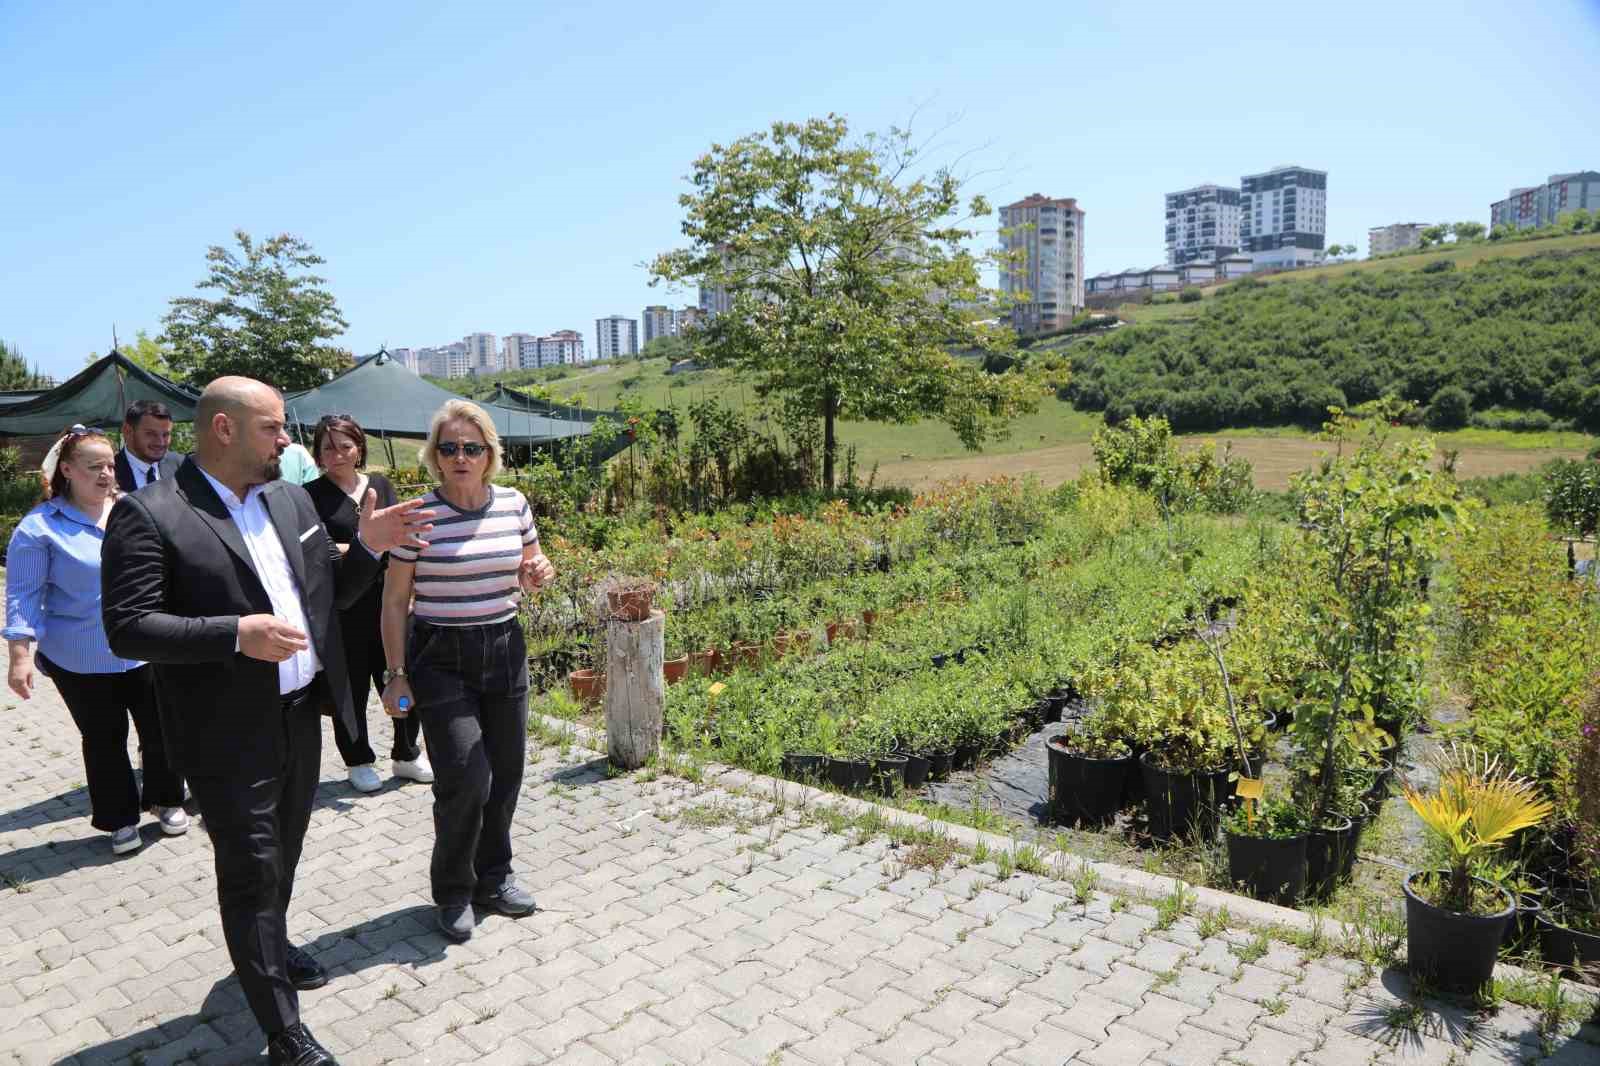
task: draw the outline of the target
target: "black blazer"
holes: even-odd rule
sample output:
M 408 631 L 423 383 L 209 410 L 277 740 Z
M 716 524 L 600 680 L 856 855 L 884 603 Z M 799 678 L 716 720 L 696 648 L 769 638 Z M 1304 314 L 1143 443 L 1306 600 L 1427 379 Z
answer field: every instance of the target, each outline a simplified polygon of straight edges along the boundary
M 133 469 L 127 458 L 125 447 L 116 451 L 114 458 L 115 476 L 118 487 L 124 493 L 132 493 L 142 486 L 135 485 Z M 186 458 L 183 454 L 169 452 L 156 464 L 158 471 L 158 483 L 174 477 Z
M 330 538 L 338 545 L 353 545 L 359 521 L 359 509 L 350 496 L 327 476 L 323 475 L 305 484 L 305 489 Z M 374 580 L 370 587 L 345 613 L 347 622 L 375 625 L 380 617 L 383 589 L 383 580 Z M 399 501 L 392 483 L 381 473 L 369 473 L 369 486 L 376 493 L 375 508 L 382 509 L 396 505 Z M 380 574 L 387 568 L 386 552 L 379 563 Z
M 271 612 L 270 599 L 254 569 L 249 552 L 226 507 L 192 458 L 172 477 L 118 499 L 109 517 L 102 555 L 102 613 L 109 644 L 118 656 L 152 662 L 157 676 L 163 728 L 174 765 L 190 776 L 212 776 L 259 765 L 281 765 L 284 744 L 277 665 L 235 653 L 239 616 Z M 311 638 L 330 690 L 326 695 L 353 735 L 358 731 L 336 612 L 358 599 L 378 572 L 379 560 L 358 546 L 341 556 L 301 487 L 279 481 L 264 485 L 263 497 L 301 594 Z M 317 714 L 316 702 L 303 713 Z

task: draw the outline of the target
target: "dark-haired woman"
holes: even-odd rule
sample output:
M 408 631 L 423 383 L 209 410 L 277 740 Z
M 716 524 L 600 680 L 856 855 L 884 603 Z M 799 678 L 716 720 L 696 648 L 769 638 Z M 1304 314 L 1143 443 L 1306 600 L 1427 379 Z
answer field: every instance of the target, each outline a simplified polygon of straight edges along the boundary
M 35 686 L 34 666 L 53 680 L 81 735 L 92 826 L 109 833 L 114 854 L 137 851 L 142 843 L 138 827 L 142 810 L 154 807 L 162 832 L 177 836 L 188 830 L 181 780 L 168 764 L 150 666 L 111 653 L 101 617 L 101 555 L 107 519 L 118 493 L 113 448 L 104 433 L 75 426 L 56 442 L 42 464 L 45 499 L 19 522 L 10 539 L 7 558 L 5 638 L 9 646 L 8 686 L 21 700 L 29 699 Z M 143 753 L 143 795 L 128 756 L 128 723 L 131 716 Z
M 315 428 L 312 451 L 322 475 L 304 485 L 332 540 L 346 550 L 354 537 L 359 518 L 359 505 L 369 487 L 375 490 L 379 509 L 399 503 L 393 485 L 381 474 L 364 472 L 368 445 L 362 428 L 350 415 L 324 415 Z M 359 732 L 350 736 L 339 716 L 334 716 L 335 739 L 351 785 L 361 792 L 374 792 L 383 785 L 375 767 L 376 757 L 369 740 L 366 708 L 373 685 L 381 692 L 385 662 L 380 630 L 380 620 L 384 581 L 375 580 L 367 594 L 340 615 L 341 629 Z M 416 716 L 393 719 L 392 770 L 393 776 L 430 784 L 434 778 L 432 768 L 419 743 L 420 725 Z

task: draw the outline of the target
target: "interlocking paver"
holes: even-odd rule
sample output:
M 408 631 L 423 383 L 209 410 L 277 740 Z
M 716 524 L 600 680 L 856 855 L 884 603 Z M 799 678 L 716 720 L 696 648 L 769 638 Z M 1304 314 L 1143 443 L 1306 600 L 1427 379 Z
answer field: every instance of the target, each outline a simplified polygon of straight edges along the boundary
M 1600 1061 L 1594 1027 L 1558 1039 L 1545 1057 L 1533 1011 L 1507 1005 L 1494 1017 L 1427 1000 L 1417 1034 L 1395 1032 L 1385 1021 L 1413 993 L 1399 974 L 1368 975 L 1338 956 L 1308 959 L 1280 940 L 1249 965 L 1232 953 L 1255 935 L 1238 929 L 1204 939 L 1193 915 L 1156 931 L 1154 909 L 1094 892 L 1080 904 L 1069 885 L 1020 872 L 1001 882 L 992 864 L 933 872 L 899 867 L 905 851 L 773 814 L 762 796 L 739 797 L 676 779 L 609 778 L 591 752 L 533 751 L 514 828 L 520 874 L 544 910 L 518 922 L 488 915 L 467 944 L 448 944 L 434 931 L 426 875 L 432 833 L 430 789 L 407 785 L 360 797 L 348 789 L 330 738 L 290 917 L 292 935 L 331 969 L 330 986 L 302 997 L 306 1020 L 347 1066 L 418 1063 L 765 1066 L 770 1061 L 887 1066 L 903 1063 L 1100 1064 L 1291 1063 L 1301 1066 Z M 35 699 L 0 716 L 0 773 L 10 786 L 0 818 L 0 1015 L 0 1064 L 43 1062 L 80 1066 L 187 1061 L 216 1066 L 258 1061 L 262 1040 L 231 976 L 216 914 L 211 849 L 203 831 L 166 839 L 148 831 L 140 854 L 113 860 L 102 836 L 89 830 L 77 743 L 53 686 L 42 678 Z M 714 803 L 751 826 L 696 827 L 661 814 Z

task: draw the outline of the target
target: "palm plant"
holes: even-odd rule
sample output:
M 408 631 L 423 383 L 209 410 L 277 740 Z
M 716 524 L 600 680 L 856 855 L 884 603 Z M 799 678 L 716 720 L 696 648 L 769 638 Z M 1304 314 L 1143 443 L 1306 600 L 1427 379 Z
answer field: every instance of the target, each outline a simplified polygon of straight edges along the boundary
M 1425 794 L 1408 783 L 1402 787 L 1406 799 L 1426 827 L 1447 849 L 1450 860 L 1450 877 L 1442 905 L 1459 913 L 1471 910 L 1470 865 L 1477 855 L 1498 847 L 1519 830 L 1539 824 L 1552 812 L 1552 806 L 1541 794 L 1536 782 L 1515 776 L 1496 759 L 1470 745 L 1453 744 L 1438 750 L 1430 761 L 1440 777 L 1436 791 Z

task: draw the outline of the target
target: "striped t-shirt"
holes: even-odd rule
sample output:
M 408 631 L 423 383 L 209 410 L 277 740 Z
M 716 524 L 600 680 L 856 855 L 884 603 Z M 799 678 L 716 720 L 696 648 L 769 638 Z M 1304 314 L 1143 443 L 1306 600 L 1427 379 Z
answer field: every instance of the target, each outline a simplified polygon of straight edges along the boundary
M 456 509 L 435 490 L 424 498 L 423 507 L 435 512 L 426 548 L 395 547 L 390 554 L 392 561 L 414 564 L 414 618 L 438 625 L 477 625 L 507 621 L 515 616 L 520 596 L 519 568 L 524 546 L 538 543 L 538 536 L 527 501 L 519 491 L 496 484 L 485 507 L 471 512 Z

